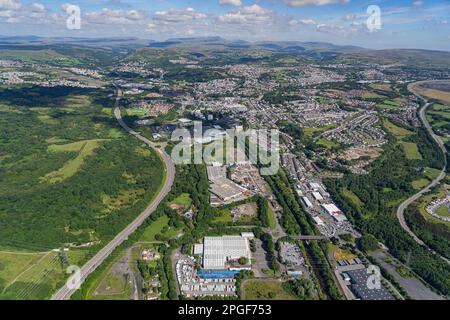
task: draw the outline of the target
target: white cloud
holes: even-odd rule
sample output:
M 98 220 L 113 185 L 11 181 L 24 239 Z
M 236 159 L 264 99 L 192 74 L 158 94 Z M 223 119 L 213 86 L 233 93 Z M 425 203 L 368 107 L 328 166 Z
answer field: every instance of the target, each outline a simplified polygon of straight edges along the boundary
M 15 23 L 26 23 L 41 24 L 46 21 L 47 21 L 49 17 L 47 17 L 48 11 L 44 5 L 40 3 L 34 3 L 27 5 L 23 5 L 20 0 L 0 0 L 0 22 Z
M 41 12 L 46 11 L 46 7 L 42 4 L 38 3 L 33 3 L 32 5 L 31 3 L 30 9 L 33 11 Z
M 0 10 L 19 10 L 22 6 L 21 1 L 19 0 L 0 0 Z
M 240 6 L 242 5 L 242 1 L 240 0 L 219 0 L 219 4 L 222 5 L 227 5 Z
M 351 0 L 283 0 L 283 2 L 289 6 L 295 7 L 310 6 L 320 6 L 324 5 L 340 3 L 341 4 L 346 4 L 351 2 Z
M 256 23 L 265 22 L 269 21 L 273 19 L 273 11 L 267 10 L 256 4 L 244 7 L 236 11 L 227 13 L 219 17 L 219 21 L 223 23 L 251 24 Z
M 207 30 L 208 21 L 208 17 L 205 13 L 198 12 L 194 9 L 189 7 L 184 9 L 173 9 L 162 11 L 158 11 L 154 13 L 151 21 L 147 25 L 146 31 L 155 34 L 180 35 L 189 35 L 198 34 Z
M 84 15 L 88 23 L 99 24 L 134 24 L 145 21 L 145 16 L 144 12 L 137 10 L 113 10 L 106 8 L 102 8 L 100 11 L 89 12 Z
M 293 19 L 289 21 L 290 26 L 291 25 L 317 25 L 317 22 L 311 19 L 303 19 L 297 20 Z
M 193 8 L 188 8 L 181 10 L 176 10 L 172 9 L 167 11 L 157 11 L 154 15 L 153 20 L 163 23 L 176 23 L 203 19 L 208 18 L 206 14 L 196 12 Z

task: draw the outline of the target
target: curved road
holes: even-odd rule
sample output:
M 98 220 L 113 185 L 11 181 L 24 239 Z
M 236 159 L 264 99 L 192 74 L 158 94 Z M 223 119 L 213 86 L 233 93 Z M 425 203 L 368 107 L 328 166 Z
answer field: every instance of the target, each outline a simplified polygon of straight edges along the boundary
M 408 90 L 425 102 L 425 105 L 420 109 L 419 113 L 421 120 L 428 131 L 433 138 L 439 146 L 444 155 L 445 163 L 444 167 L 438 177 L 432 181 L 432 183 L 408 199 L 403 202 L 399 207 L 397 211 L 397 217 L 403 229 L 410 234 L 417 243 L 425 247 L 434 254 L 439 256 L 448 263 L 450 263 L 448 259 L 440 255 L 432 249 L 427 246 L 422 240 L 417 237 L 409 227 L 406 222 L 404 215 L 405 209 L 411 204 L 420 198 L 424 194 L 428 192 L 437 185 L 446 177 L 446 165 L 447 165 L 445 145 L 439 136 L 435 135 L 433 131 L 431 126 L 426 118 L 426 112 L 427 108 L 431 105 L 426 99 L 414 91 L 412 85 L 408 85 Z
M 114 114 L 122 128 L 130 134 L 145 143 L 159 153 L 165 164 L 166 179 L 163 187 L 159 193 L 147 209 L 143 212 L 130 224 L 122 231 L 109 243 L 103 248 L 81 268 L 80 273 L 81 283 L 85 281 L 88 276 L 124 241 L 155 211 L 161 202 L 171 190 L 175 177 L 175 166 L 168 154 L 155 147 L 155 144 L 130 128 L 126 125 L 121 116 L 120 103 L 122 95 L 121 89 L 116 86 L 117 92 Z M 68 300 L 77 289 L 67 285 L 70 280 L 65 285 L 52 296 L 52 300 Z

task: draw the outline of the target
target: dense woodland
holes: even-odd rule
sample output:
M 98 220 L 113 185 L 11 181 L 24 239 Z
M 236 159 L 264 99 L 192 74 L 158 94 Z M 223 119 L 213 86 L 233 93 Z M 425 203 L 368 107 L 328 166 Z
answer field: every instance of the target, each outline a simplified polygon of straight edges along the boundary
M 419 210 L 416 203 L 409 207 L 405 215 L 408 224 L 412 229 L 415 234 L 432 248 L 438 252 L 445 257 L 450 258 L 450 229 L 446 224 L 442 223 L 436 223 L 431 221 L 427 221 Z
M 78 89 L 29 89 L 20 90 L 1 90 L 0 95 L 1 101 L 8 103 L 12 111 L 0 112 L 0 244 L 29 248 L 57 248 L 66 243 L 80 244 L 99 240 L 103 242 L 112 238 L 143 210 L 159 187 L 163 178 L 162 161 L 153 151 L 129 152 L 136 150 L 143 150 L 141 144 L 133 138 L 115 133 L 119 130 L 114 119 L 101 114 L 102 107 L 96 104 L 96 99 L 104 99 L 113 92 L 106 91 L 89 100 L 90 91 L 82 92 Z M 76 162 L 81 151 L 68 149 L 64 152 L 50 152 L 50 146 L 63 148 L 77 142 L 93 140 L 98 144 L 91 154 L 85 157 L 81 166 L 73 175 L 60 182 L 50 182 L 45 179 L 47 174 L 57 171 L 70 161 Z M 66 101 L 83 92 L 82 104 L 73 107 Z M 111 203 L 105 203 L 105 197 L 109 198 Z M 30 99 L 30 95 L 40 97 L 36 99 Z M 67 108 L 59 108 L 60 104 L 65 104 Z M 22 101 L 28 101 L 27 105 L 21 104 Z

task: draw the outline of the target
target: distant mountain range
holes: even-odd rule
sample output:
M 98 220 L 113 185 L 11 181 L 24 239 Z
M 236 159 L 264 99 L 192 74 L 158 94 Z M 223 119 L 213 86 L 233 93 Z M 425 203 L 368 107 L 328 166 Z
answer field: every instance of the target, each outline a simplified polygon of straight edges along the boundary
M 149 47 L 157 48 L 178 47 L 206 46 L 210 47 L 217 46 L 221 46 L 231 48 L 257 48 L 273 50 L 290 51 L 304 51 L 308 50 L 323 51 L 330 51 L 342 53 L 349 52 L 363 51 L 368 49 L 355 46 L 340 46 L 329 43 L 321 42 L 309 42 L 287 41 L 267 41 L 251 42 L 243 40 L 229 40 L 219 37 L 205 37 L 203 38 L 176 38 L 168 39 L 165 41 L 150 41 Z
M 336 59 L 340 62 L 350 62 L 355 59 L 369 63 L 398 63 L 410 65 L 419 65 L 423 66 L 432 65 L 436 67 L 450 68 L 450 52 L 415 49 L 396 49 L 374 50 L 356 46 L 346 45 L 336 45 L 331 43 L 321 42 L 277 41 L 265 41 L 251 42 L 243 40 L 228 40 L 221 37 L 205 37 L 173 38 L 162 41 L 146 40 L 133 37 L 78 38 L 74 37 L 42 37 L 30 35 L 22 36 L 0 36 L 0 49 L 6 49 L 10 46 L 16 49 L 36 49 L 35 46 L 43 45 L 48 46 L 66 44 L 88 47 L 97 47 L 113 49 L 160 48 L 183 48 L 188 50 L 193 49 L 197 50 L 204 49 L 212 50 L 217 49 L 253 49 L 270 50 L 298 54 L 322 59 L 327 58 Z

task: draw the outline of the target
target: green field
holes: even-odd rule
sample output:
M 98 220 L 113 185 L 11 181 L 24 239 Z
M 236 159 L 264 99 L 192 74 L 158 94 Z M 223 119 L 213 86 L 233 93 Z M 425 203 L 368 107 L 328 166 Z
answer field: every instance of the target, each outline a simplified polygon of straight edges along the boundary
M 91 156 L 98 147 L 103 140 L 89 140 L 85 141 L 82 141 L 66 145 L 53 145 L 49 146 L 49 152 L 78 152 L 78 155 L 73 159 L 67 162 L 59 169 L 55 171 L 49 173 L 42 178 L 43 181 L 47 182 L 52 184 L 59 183 L 71 177 L 77 173 L 84 163 L 87 157 Z
M 146 228 L 143 234 L 140 239 L 141 242 L 153 242 L 158 241 L 156 238 L 157 234 L 165 238 L 163 239 L 169 239 L 175 237 L 178 233 L 182 231 L 182 228 L 178 229 L 168 226 L 169 221 L 169 217 L 165 215 L 154 221 L 151 225 Z
M 129 300 L 131 292 L 130 285 L 128 279 L 124 275 L 115 273 L 110 269 L 104 276 L 95 290 L 89 298 L 93 300 Z
M 192 205 L 192 201 L 189 194 L 185 193 L 183 193 L 171 202 L 171 204 L 176 204 L 174 205 L 181 206 L 187 208 L 191 206 Z
M 295 300 L 296 298 L 284 290 L 282 286 L 282 282 L 274 280 L 275 281 L 267 281 L 261 282 L 252 280 L 245 282 L 243 289 L 243 296 L 245 300 Z
M 340 147 L 340 144 L 333 141 L 327 139 L 321 138 L 322 139 L 317 140 L 316 144 L 320 146 L 322 146 L 328 149 L 336 148 Z
M 417 144 L 412 142 L 407 142 L 403 141 L 399 144 L 401 144 L 404 150 L 407 159 L 412 160 L 422 160 L 422 157 L 419 151 Z
M 401 140 L 414 134 L 413 133 L 413 132 L 395 125 L 391 122 L 387 120 L 384 120 L 383 123 L 387 130 L 397 138 L 400 140 Z
M 335 124 L 329 124 L 331 125 L 316 128 L 314 127 L 309 127 L 303 128 L 303 131 L 306 139 L 309 139 L 326 131 L 331 129 L 335 127 Z
M 408 130 L 398 126 L 387 120 L 386 119 L 383 123 L 387 130 L 397 138 L 404 151 L 405 155 L 408 160 L 422 160 L 422 156 L 416 143 L 407 141 L 402 141 L 405 139 L 413 135 L 414 133 Z
M 450 217 L 450 211 L 448 207 L 446 206 L 442 206 L 440 207 L 436 210 L 436 212 L 437 214 L 443 217 Z
M 48 299 L 53 291 L 61 286 L 67 277 L 65 270 L 68 264 L 63 267 L 57 253 L 53 252 L 43 253 L 34 253 L 22 251 L 13 252 L 9 251 L 0 251 L 0 299 L 28 300 L 31 299 Z M 75 251 L 70 251 L 67 253 L 68 263 L 76 265 L 80 264 L 84 259 L 85 252 L 79 250 Z
M 442 171 L 434 168 L 430 168 L 428 167 L 424 169 L 424 173 L 427 178 L 431 181 L 437 178 L 441 172 Z
M 233 222 L 233 217 L 232 219 L 231 211 L 228 209 L 220 209 L 220 216 L 215 218 L 214 218 L 213 222 L 218 223 L 228 223 Z
M 141 241 L 146 242 L 150 242 L 155 241 L 155 236 L 160 233 L 163 229 L 164 227 L 168 226 L 169 218 L 166 216 L 161 216 L 148 227 L 145 230 L 141 238 Z
M 130 116 L 145 117 L 146 115 L 146 111 L 143 109 L 125 109 L 126 115 Z
M 422 178 L 420 179 L 414 180 L 412 183 L 413 188 L 416 190 L 420 190 L 424 188 L 429 185 L 430 181 L 428 179 Z
M 381 103 L 377 104 L 376 106 L 383 109 L 394 109 L 398 108 L 401 104 L 400 102 L 392 100 L 386 100 Z
M 380 95 L 374 92 L 369 92 L 365 94 L 361 97 L 364 99 L 369 99 L 367 100 L 376 99 L 382 99 L 386 97 L 381 95 Z

